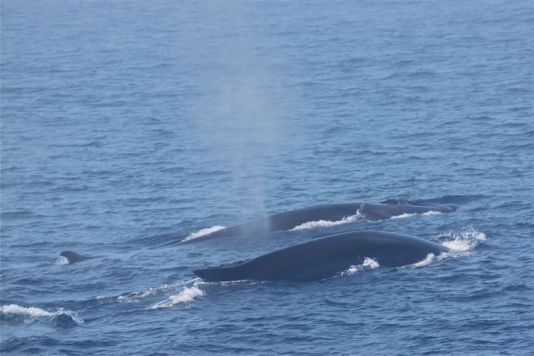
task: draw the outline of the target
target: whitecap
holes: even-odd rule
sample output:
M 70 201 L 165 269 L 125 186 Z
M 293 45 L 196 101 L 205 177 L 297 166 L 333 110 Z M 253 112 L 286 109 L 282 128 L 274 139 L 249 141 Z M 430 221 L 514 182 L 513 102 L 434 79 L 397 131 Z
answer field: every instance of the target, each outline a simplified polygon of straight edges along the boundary
M 202 237 L 207 236 L 221 230 L 226 228 L 227 227 L 221 225 L 217 225 L 209 228 L 205 228 L 198 231 L 192 233 L 187 236 L 182 242 L 188 241 Z
M 25 316 L 30 318 L 34 318 L 38 317 L 49 316 L 53 314 L 49 312 L 40 308 L 34 307 L 24 307 L 14 304 L 10 304 L 8 305 L 4 305 L 0 307 L 0 314 L 4 317 L 14 316 L 16 315 Z
M 77 324 L 83 324 L 84 322 L 74 311 L 63 309 L 65 308 L 59 308 L 54 313 L 37 307 L 25 307 L 15 304 L 6 305 L 0 306 L 0 320 L 5 320 L 31 322 L 38 318 L 47 317 L 58 320 L 63 320 L 65 317 Z

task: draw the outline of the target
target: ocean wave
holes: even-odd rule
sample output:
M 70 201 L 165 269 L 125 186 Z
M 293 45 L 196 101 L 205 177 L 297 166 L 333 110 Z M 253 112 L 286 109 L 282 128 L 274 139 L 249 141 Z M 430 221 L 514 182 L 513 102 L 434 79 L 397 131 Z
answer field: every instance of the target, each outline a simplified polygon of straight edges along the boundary
M 0 306 L 0 320 L 3 321 L 19 322 L 30 323 L 39 318 L 48 318 L 53 321 L 59 326 L 67 326 L 73 324 L 80 325 L 85 322 L 73 311 L 60 308 L 53 312 L 48 311 L 37 307 L 25 307 L 15 304 L 6 305 Z
M 362 270 L 367 269 L 374 269 L 380 267 L 379 263 L 375 260 L 371 258 L 365 257 L 363 263 L 359 265 L 353 265 L 351 266 L 340 274 L 342 276 L 347 276 L 352 275 Z
M 214 226 L 209 228 L 205 228 L 193 233 L 189 234 L 182 242 L 193 240 L 197 238 L 203 237 L 226 228 L 225 226 L 220 225 L 216 225 Z
M 324 220 L 310 221 L 299 225 L 294 227 L 290 231 L 297 231 L 308 230 L 312 229 L 330 227 L 345 224 L 351 223 L 361 219 L 363 215 L 357 209 L 356 214 L 349 216 L 337 221 Z

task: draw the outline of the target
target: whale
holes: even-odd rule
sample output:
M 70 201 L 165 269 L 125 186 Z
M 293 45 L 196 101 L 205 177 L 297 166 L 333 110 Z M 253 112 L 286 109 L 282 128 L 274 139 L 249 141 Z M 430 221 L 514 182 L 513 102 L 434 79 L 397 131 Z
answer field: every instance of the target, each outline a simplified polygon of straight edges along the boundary
M 415 237 L 387 232 L 358 231 L 332 235 L 274 251 L 247 261 L 220 266 L 195 270 L 194 275 L 211 282 L 244 280 L 267 281 L 285 280 L 292 281 L 306 281 L 322 279 L 344 271 L 353 266 L 363 264 L 366 259 L 372 259 L 382 267 L 397 267 L 411 265 L 424 260 L 431 254 L 437 256 L 450 250 L 445 246 Z
M 415 204 L 410 201 L 401 199 L 389 199 L 379 204 L 360 203 L 323 204 L 279 213 L 256 219 L 246 223 L 224 228 L 199 236 L 190 235 L 189 237 L 182 239 L 180 243 L 186 243 L 195 242 L 216 237 L 223 237 L 244 235 L 261 234 L 278 231 L 285 231 L 293 229 L 307 222 L 320 221 L 339 221 L 353 217 L 359 217 L 368 221 L 375 221 L 387 219 L 406 214 L 421 214 L 430 212 L 443 213 L 449 213 L 455 211 L 457 207 L 456 205 L 429 205 Z
M 72 251 L 62 251 L 59 255 L 67 259 L 69 265 L 75 263 L 94 258 L 95 257 L 84 256 Z

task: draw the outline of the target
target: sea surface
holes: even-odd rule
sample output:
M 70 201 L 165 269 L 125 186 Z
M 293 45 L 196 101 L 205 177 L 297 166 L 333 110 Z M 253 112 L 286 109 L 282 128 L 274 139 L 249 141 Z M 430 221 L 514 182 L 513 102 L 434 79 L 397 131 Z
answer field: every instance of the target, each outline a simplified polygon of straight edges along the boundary
M 285 355 L 526 355 L 534 353 L 534 39 L 534 6 L 532 1 L 422 1 L 105 1 L 3 0 L 1 7 L 1 180 L 0 353 L 43 355 Z M 260 282 L 206 283 L 193 275 L 194 269 L 246 259 L 321 236 L 352 230 L 378 230 L 412 235 L 453 247 L 456 253 L 402 268 L 383 268 L 370 261 L 325 279 L 311 282 Z M 377 222 L 360 219 L 312 222 L 293 231 L 178 243 L 224 226 L 231 226 L 262 215 L 319 204 L 357 201 L 375 203 L 391 198 L 453 200 L 459 208 L 451 214 L 405 215 Z M 71 265 L 58 254 L 67 249 L 95 258 Z

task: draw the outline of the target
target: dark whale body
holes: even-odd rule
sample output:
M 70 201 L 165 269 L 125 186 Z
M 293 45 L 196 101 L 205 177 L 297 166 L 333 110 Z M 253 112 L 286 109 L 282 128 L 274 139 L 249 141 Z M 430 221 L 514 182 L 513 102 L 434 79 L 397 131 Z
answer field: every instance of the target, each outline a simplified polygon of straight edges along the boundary
M 71 264 L 83 261 L 89 259 L 93 258 L 94 257 L 84 256 L 72 251 L 62 251 L 60 254 L 60 256 L 62 256 L 66 258 L 68 260 L 69 264 Z
M 452 205 L 443 206 L 437 205 L 420 205 L 412 204 L 410 201 L 398 199 L 390 199 L 380 204 L 358 203 L 330 204 L 319 205 L 275 214 L 246 223 L 222 229 L 206 235 L 192 239 L 183 239 L 182 243 L 192 242 L 214 237 L 220 237 L 257 234 L 270 232 L 290 230 L 304 223 L 321 220 L 336 221 L 359 214 L 364 219 L 370 221 L 376 221 L 406 214 L 420 214 L 432 211 L 434 212 L 447 213 L 452 212 L 456 210 L 456 206 Z
M 364 231 L 333 235 L 292 246 L 263 255 L 246 262 L 232 265 L 196 270 L 194 274 L 208 281 L 259 280 L 312 280 L 324 278 L 345 270 L 351 266 L 362 264 L 365 258 L 373 258 L 380 266 L 389 267 L 397 267 L 413 264 L 423 260 L 430 254 L 438 255 L 449 250 L 445 247 L 432 242 L 409 236 L 391 233 Z

